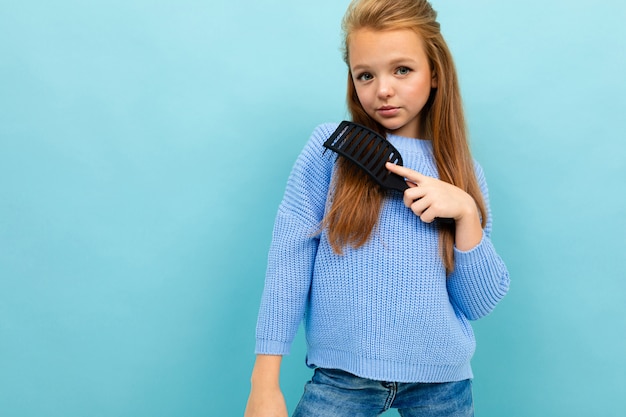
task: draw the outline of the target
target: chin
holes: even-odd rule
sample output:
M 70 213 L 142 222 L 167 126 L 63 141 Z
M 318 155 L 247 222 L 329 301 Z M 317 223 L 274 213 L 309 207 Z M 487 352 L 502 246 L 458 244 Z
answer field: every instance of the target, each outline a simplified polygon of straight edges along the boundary
M 388 131 L 392 133 L 396 133 L 405 127 L 405 125 L 397 125 L 397 124 L 395 125 L 387 126 L 383 125 Z
M 379 120 L 379 123 L 387 130 L 392 132 L 402 128 L 405 124 L 391 122 L 387 120 Z

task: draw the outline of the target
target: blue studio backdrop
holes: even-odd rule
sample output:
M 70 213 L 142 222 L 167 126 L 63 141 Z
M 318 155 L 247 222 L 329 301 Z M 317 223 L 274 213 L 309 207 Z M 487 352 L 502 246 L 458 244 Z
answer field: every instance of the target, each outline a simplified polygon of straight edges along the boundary
M 349 1 L 321 0 L 316 2 L 270 1 L 0 0 L 0 415 L 10 417 L 97 417 L 242 416 L 254 357 L 254 330 L 274 217 L 292 163 L 316 124 L 347 118 L 344 100 L 346 69 L 341 59 L 340 20 Z M 493 239 L 511 272 L 511 291 L 492 315 L 474 324 L 479 345 L 473 362 L 477 416 L 622 416 L 626 382 L 626 276 L 622 264 L 626 240 L 626 53 L 626 2 L 615 0 L 586 1 L 530 0 L 525 2 L 433 0 L 460 74 L 474 154 L 487 172 L 495 221 Z M 283 365 L 282 386 L 291 411 L 311 371 L 304 366 L 304 340 L 300 333 Z

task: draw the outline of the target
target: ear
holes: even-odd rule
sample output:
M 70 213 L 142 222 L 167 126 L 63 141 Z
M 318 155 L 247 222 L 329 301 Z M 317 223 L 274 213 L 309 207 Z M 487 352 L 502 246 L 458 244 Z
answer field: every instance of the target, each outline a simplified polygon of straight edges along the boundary
M 433 70 L 431 80 L 431 88 L 437 88 L 438 86 L 438 81 L 436 73 Z

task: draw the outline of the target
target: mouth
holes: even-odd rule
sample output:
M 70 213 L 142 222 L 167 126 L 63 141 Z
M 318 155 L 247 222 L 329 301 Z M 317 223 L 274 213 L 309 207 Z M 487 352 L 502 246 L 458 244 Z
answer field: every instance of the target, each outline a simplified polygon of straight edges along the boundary
M 398 113 L 399 109 L 399 107 L 397 107 L 385 105 L 378 108 L 376 110 L 381 116 L 385 117 L 389 117 L 394 116 Z

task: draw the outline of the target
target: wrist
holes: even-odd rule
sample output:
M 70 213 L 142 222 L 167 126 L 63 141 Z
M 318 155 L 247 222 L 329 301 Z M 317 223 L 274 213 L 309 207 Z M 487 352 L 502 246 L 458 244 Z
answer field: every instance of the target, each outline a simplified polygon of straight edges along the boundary
M 456 220 L 455 231 L 455 246 L 458 250 L 465 251 L 471 250 L 479 244 L 482 239 L 482 227 L 479 212 L 474 200 L 470 196 L 471 203 L 465 206 L 460 215 Z
M 257 374 L 253 373 L 250 379 L 251 386 L 254 388 L 273 389 L 279 389 L 280 385 L 279 380 L 279 376 L 277 375 Z
M 478 208 L 473 198 L 468 194 L 467 195 L 466 203 L 462 207 L 458 215 L 454 219 L 457 223 L 462 222 L 466 222 L 470 221 L 473 222 L 477 221 L 480 223 L 479 213 Z
M 280 367 L 282 359 L 282 356 L 267 355 L 258 355 L 251 376 L 251 383 L 253 387 L 257 386 L 271 388 L 279 388 L 280 371 Z

